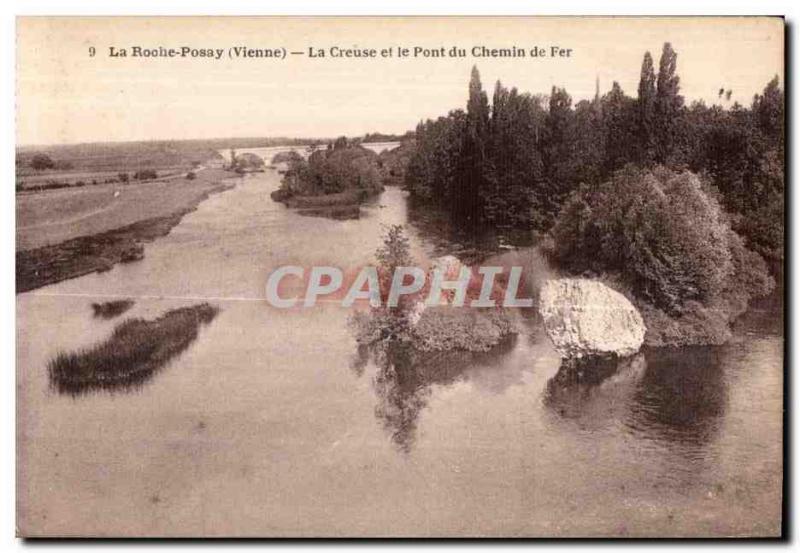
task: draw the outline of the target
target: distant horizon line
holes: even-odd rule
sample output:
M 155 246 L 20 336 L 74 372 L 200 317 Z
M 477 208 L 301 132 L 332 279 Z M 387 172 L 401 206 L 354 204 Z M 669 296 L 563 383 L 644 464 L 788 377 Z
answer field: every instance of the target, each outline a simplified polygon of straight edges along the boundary
M 349 138 L 362 137 L 371 134 L 380 134 L 401 136 L 414 133 L 417 123 L 435 119 L 441 115 L 430 117 L 422 117 L 410 128 L 405 131 L 396 133 L 387 133 L 379 131 L 369 131 L 356 135 L 339 134 L 327 137 L 291 136 L 237 136 L 202 138 L 163 138 L 115 140 L 111 139 L 70 142 L 15 144 L 16 149 L 40 148 L 105 144 L 121 144 L 163 142 L 189 142 L 239 140 L 276 140 L 299 141 L 332 141 L 342 136 Z M 722 103 L 712 102 L 706 104 L 706 98 L 700 97 L 690 98 L 683 95 L 684 107 L 688 107 L 697 102 L 710 106 L 718 106 L 725 110 L 729 110 L 737 105 L 748 109 L 747 103 L 740 103 L 739 99 L 733 100 L 727 99 Z M 598 73 L 595 77 L 595 90 L 590 94 L 569 94 L 572 99 L 572 108 L 582 101 L 592 101 L 599 96 L 603 97 L 613 89 L 613 83 L 618 83 L 618 79 L 611 79 L 612 87 L 603 93 L 599 93 L 600 78 Z M 781 90 L 785 98 L 785 72 L 783 76 L 777 74 L 772 78 L 778 78 Z M 488 87 L 489 79 L 484 83 L 482 78 L 482 89 L 488 96 L 494 85 Z M 549 93 L 534 93 L 529 91 L 524 93 L 547 98 Z M 758 88 L 750 98 L 751 102 L 759 93 Z M 502 85 L 509 90 L 518 87 L 511 85 Z M 628 96 L 623 89 L 623 94 L 637 100 L 638 96 Z M 496 79 L 493 83 L 502 83 L 500 79 Z M 559 87 L 552 85 L 551 90 Z M 450 109 L 465 109 L 463 107 Z M 479 70 L 476 63 L 474 68 Z
M 333 141 L 343 136 L 347 138 L 358 138 L 373 134 L 401 136 L 414 132 L 413 128 L 401 133 L 386 133 L 374 131 L 356 135 L 349 135 L 339 134 L 333 137 L 287 136 L 235 136 L 204 138 L 166 138 L 109 140 L 95 140 L 71 142 L 14 144 L 16 149 L 43 148 L 70 146 L 86 146 L 102 144 L 116 144 L 121 145 L 125 144 L 171 142 L 198 142 L 264 140 L 303 142 L 324 142 Z M 276 148 L 282 144 L 275 144 Z

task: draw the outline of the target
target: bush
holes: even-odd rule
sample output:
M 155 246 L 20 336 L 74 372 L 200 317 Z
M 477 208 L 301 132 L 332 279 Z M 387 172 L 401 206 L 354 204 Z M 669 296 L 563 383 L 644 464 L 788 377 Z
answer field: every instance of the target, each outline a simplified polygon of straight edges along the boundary
M 186 179 L 189 180 L 195 180 L 196 178 L 196 173 L 191 171 L 186 174 Z
M 649 171 L 628 167 L 616 173 L 611 180 L 593 188 L 583 187 L 566 202 L 552 230 L 553 245 L 551 253 L 561 267 L 571 273 L 607 277 L 629 293 L 642 311 L 648 328 L 648 343 L 720 343 L 727 339 L 729 323 L 745 310 L 750 298 L 768 293 L 774 284 L 761 257 L 745 247 L 740 237 L 731 230 L 727 217 L 712 194 L 708 193 L 697 176 L 687 171 L 677 172 L 659 168 Z
M 295 150 L 289 150 L 276 153 L 271 160 L 271 164 L 276 165 L 280 163 L 291 163 L 299 161 L 303 159 L 301 155 Z
M 122 300 L 115 300 L 99 303 L 92 303 L 91 305 L 95 318 L 110 319 L 119 316 L 133 307 L 135 301 L 128 299 Z
M 156 179 L 158 176 L 157 171 L 150 169 L 141 170 L 136 172 L 133 177 L 136 180 L 149 180 Z
M 324 150 L 318 150 L 311 154 L 307 161 L 298 156 L 290 160 L 288 169 L 282 182 L 282 188 L 292 195 L 320 195 L 337 193 L 355 189 L 362 190 L 369 194 L 373 194 L 383 190 L 377 163 L 377 154 L 360 146 L 349 144 L 345 139 L 341 138 Z
M 246 152 L 235 157 L 232 166 L 237 173 L 249 171 L 263 171 L 264 165 L 264 160 L 256 154 Z
M 47 155 L 43 154 L 37 154 L 32 157 L 30 164 L 31 168 L 38 171 L 43 170 L 54 168 L 55 164 L 51 158 Z

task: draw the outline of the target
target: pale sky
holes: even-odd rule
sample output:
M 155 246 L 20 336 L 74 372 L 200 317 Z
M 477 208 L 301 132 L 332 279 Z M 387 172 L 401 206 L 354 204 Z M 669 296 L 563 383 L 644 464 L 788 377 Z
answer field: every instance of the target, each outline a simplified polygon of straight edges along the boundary
M 476 63 L 489 95 L 496 79 L 523 91 L 547 94 L 553 85 L 564 86 L 576 101 L 593 96 L 597 76 L 604 93 L 616 79 L 628 95 L 635 96 L 643 53 L 650 49 L 657 67 L 663 42 L 670 41 L 677 52 L 681 91 L 688 102 L 698 98 L 714 104 L 719 88 L 733 89 L 732 101 L 748 104 L 776 73 L 783 83 L 784 21 L 776 18 L 365 18 L 187 18 L 102 17 L 88 18 L 22 18 L 17 19 L 17 141 L 19 145 L 131 140 L 209 138 L 255 136 L 327 137 L 375 132 L 400 133 L 413 128 L 419 120 L 465 106 L 470 68 Z M 465 48 L 482 45 L 491 48 L 530 48 L 556 46 L 573 49 L 570 57 L 520 58 L 396 58 L 396 47 Z M 371 59 L 309 59 L 307 54 L 283 59 L 228 59 L 228 48 L 241 45 L 251 48 L 280 48 L 307 52 L 309 48 L 394 48 L 395 57 Z M 148 59 L 131 57 L 131 47 L 224 49 L 223 59 Z M 109 58 L 109 47 L 128 49 L 128 58 Z

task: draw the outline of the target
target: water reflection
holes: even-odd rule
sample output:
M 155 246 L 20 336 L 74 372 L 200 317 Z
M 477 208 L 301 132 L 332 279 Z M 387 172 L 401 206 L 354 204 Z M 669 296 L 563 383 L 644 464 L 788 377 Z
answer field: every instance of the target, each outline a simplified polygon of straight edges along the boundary
M 603 431 L 621 425 L 633 436 L 674 446 L 679 445 L 683 451 L 695 450 L 711 443 L 719 429 L 726 405 L 726 382 L 724 376 L 725 348 L 713 347 L 675 348 L 650 349 L 630 358 L 591 358 L 563 361 L 557 373 L 548 381 L 544 395 L 544 404 L 557 419 L 574 425 L 581 430 Z
M 377 398 L 375 416 L 381 422 L 400 451 L 410 452 L 414 444 L 420 412 L 427 406 L 434 385 L 451 385 L 458 381 L 468 379 L 471 371 L 485 367 L 496 367 L 499 358 L 509 354 L 515 347 L 518 336 L 512 335 L 488 352 L 449 351 L 445 352 L 425 352 L 415 349 L 409 342 L 397 341 L 387 341 L 371 346 L 360 346 L 351 364 L 353 371 L 360 377 L 371 360 L 376 366 L 373 385 Z
M 564 419 L 570 421 L 582 430 L 599 430 L 607 427 L 624 416 L 624 411 L 630 402 L 638 383 L 646 369 L 645 355 L 640 354 L 629 358 L 588 358 L 563 360 L 558 371 L 547 383 L 544 395 L 544 404 L 551 412 Z
M 631 409 L 627 425 L 635 431 L 644 432 L 652 438 L 688 446 L 702 446 L 707 444 L 717 435 L 727 402 L 727 390 L 724 367 L 727 350 L 723 347 L 685 347 L 680 349 L 666 348 L 654 349 L 646 352 L 647 369 L 638 386 Z
M 408 224 L 412 227 L 432 245 L 434 256 L 454 255 L 467 264 L 474 264 L 482 261 L 489 256 L 512 247 L 521 248 L 532 246 L 534 242 L 534 235 L 532 231 L 516 229 L 499 229 L 492 226 L 484 227 L 473 223 L 467 224 L 460 223 L 450 215 L 448 211 L 416 201 L 412 198 L 408 199 Z

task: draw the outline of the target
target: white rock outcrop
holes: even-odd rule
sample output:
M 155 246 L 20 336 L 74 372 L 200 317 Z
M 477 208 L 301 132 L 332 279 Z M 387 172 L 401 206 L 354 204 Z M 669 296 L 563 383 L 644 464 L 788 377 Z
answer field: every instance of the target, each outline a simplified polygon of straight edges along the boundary
M 632 355 L 639 350 L 643 342 L 646 329 L 641 315 L 626 297 L 598 281 L 586 279 L 558 279 L 546 281 L 541 289 L 539 301 L 539 312 L 543 318 L 546 331 L 559 354 L 565 358 L 579 358 L 584 356 L 616 354 L 620 356 Z

